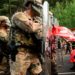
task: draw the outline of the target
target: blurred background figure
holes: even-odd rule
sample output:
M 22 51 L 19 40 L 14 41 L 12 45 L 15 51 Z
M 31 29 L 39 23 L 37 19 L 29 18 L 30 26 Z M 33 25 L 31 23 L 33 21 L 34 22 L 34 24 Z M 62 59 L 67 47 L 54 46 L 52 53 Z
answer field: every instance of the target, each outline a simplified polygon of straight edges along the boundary
M 66 48 L 66 42 L 64 40 L 62 43 L 62 48 L 65 52 Z
M 75 45 L 72 49 L 70 56 L 70 62 L 74 63 L 73 64 L 72 68 L 71 69 L 71 70 L 75 70 Z
M 66 42 L 66 50 L 65 54 L 67 54 L 69 52 L 70 55 L 71 51 L 71 42 Z
M 62 40 L 58 39 L 58 49 L 61 49 L 61 41 Z

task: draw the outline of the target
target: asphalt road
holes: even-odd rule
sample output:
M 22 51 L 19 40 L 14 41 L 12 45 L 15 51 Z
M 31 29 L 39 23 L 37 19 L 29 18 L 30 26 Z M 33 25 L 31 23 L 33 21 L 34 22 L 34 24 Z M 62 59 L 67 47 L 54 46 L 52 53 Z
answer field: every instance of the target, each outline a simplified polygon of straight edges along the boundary
M 65 52 L 60 50 L 58 51 L 57 52 L 57 70 L 59 75 L 75 75 L 75 71 L 70 69 L 71 68 L 73 64 L 71 63 L 70 63 L 69 59 L 70 61 L 69 57 L 70 59 L 70 54 L 66 54 L 65 56 Z

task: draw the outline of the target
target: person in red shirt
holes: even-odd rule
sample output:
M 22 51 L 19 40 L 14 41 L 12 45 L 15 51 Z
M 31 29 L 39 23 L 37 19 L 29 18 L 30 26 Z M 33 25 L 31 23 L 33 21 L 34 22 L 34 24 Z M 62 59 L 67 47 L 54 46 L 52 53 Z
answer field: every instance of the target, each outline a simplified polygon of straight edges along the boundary
M 74 63 L 73 64 L 72 68 L 71 69 L 71 70 L 75 70 L 75 47 L 73 47 L 70 55 L 70 62 Z

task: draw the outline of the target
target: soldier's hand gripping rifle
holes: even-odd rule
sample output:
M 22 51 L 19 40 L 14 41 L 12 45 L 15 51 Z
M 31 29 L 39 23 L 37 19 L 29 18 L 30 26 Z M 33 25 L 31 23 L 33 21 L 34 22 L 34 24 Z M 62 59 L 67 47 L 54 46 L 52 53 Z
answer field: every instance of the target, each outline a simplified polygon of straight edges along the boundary
M 42 47 L 42 52 L 45 57 L 44 53 L 45 55 L 45 46 L 46 38 L 46 34 L 48 30 L 49 26 L 49 5 L 47 1 L 44 1 L 43 5 L 38 3 L 36 3 L 36 5 L 31 6 L 40 14 L 40 18 L 42 18 L 42 28 L 43 26 L 42 31 L 43 38 Z M 40 23 L 41 25 L 41 22 Z
M 42 4 L 44 5 L 37 3 L 34 5 L 32 5 L 33 9 L 39 13 L 40 14 L 39 18 L 35 18 L 35 20 L 37 20 L 41 25 L 42 23 L 42 28 L 43 26 L 42 30 L 43 40 L 45 43 L 46 35 L 47 30 L 48 32 L 49 22 L 49 5 L 47 1 L 46 1 Z M 44 53 L 44 51 L 43 51 L 45 47 L 42 47 L 42 53 Z

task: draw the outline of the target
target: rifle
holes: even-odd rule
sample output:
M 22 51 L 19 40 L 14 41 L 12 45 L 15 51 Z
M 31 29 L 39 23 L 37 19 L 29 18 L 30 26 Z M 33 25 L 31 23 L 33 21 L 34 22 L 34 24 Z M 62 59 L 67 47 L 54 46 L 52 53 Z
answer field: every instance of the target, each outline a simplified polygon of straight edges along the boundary
M 41 18 L 42 18 L 42 26 L 43 24 L 42 28 L 43 26 L 42 32 L 43 36 L 42 40 L 43 38 L 42 45 L 42 51 L 41 51 L 44 56 L 44 66 L 43 67 L 46 75 L 51 75 L 51 71 L 50 71 L 51 67 L 51 63 L 49 64 L 50 68 L 50 69 L 46 68 L 48 67 L 47 59 L 45 54 L 46 44 L 45 46 L 46 40 L 46 34 L 48 30 L 49 26 L 49 5 L 47 1 L 44 1 L 43 5 L 41 4 L 37 4 L 32 6 L 33 8 L 34 9 L 39 13 Z M 40 12 L 41 11 L 43 12 Z M 50 61 L 49 60 L 49 62 L 50 62 Z

